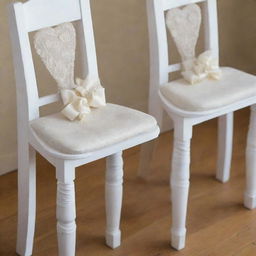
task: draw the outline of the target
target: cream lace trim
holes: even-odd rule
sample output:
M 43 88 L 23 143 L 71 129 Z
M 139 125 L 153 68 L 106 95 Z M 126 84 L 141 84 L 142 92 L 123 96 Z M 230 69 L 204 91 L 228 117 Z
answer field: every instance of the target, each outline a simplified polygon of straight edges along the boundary
M 195 57 L 195 48 L 198 40 L 201 22 L 201 11 L 200 7 L 196 4 L 191 4 L 186 6 L 182 9 L 176 8 L 169 10 L 166 16 L 166 23 L 169 30 L 173 38 L 178 50 L 182 60 L 182 66 L 183 70 L 182 74 L 183 78 L 191 84 L 194 84 L 199 82 L 206 78 L 220 79 L 221 75 L 221 71 L 218 65 L 218 60 L 213 55 L 211 51 L 207 51 L 201 54 L 200 54 L 198 58 Z

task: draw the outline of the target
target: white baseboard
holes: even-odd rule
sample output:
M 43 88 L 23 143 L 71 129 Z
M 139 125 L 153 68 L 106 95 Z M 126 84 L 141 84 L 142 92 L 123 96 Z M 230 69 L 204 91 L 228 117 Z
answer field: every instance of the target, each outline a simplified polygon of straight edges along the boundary
M 17 152 L 6 155 L 0 155 L 0 175 L 2 175 L 12 171 L 17 170 Z

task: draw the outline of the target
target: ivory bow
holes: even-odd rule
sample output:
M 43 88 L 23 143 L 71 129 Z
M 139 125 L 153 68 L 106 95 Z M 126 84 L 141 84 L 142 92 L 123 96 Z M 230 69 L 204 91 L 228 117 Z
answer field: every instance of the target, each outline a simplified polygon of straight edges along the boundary
M 78 78 L 76 80 L 76 87 L 73 89 L 61 89 L 61 96 L 63 103 L 65 106 L 61 113 L 70 120 L 72 121 L 76 119 L 83 120 L 87 114 L 91 112 L 91 108 L 97 108 L 106 105 L 105 94 L 105 89 L 101 85 L 99 78 L 92 78 L 88 76 L 85 80 Z
M 193 84 L 198 83 L 207 78 L 211 79 L 218 80 L 221 78 L 221 71 L 218 64 L 218 59 L 213 57 L 212 52 L 210 51 L 205 51 L 196 58 L 191 60 L 187 60 L 182 63 L 184 71 L 181 73 L 184 79 L 193 85 Z

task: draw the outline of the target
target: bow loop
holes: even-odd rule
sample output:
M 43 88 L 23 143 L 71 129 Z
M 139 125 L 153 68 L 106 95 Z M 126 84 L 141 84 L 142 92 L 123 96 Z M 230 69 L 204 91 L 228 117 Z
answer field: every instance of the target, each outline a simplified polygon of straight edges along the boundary
M 73 101 L 77 96 L 74 90 L 68 89 L 62 89 L 61 92 L 61 97 L 64 105 L 66 105 L 71 102 L 73 102 Z
M 205 52 L 199 55 L 198 58 L 187 60 L 182 63 L 184 71 L 182 73 L 183 78 L 191 84 L 193 84 L 197 83 L 207 78 L 211 79 L 218 80 L 221 78 L 221 71 L 218 64 L 218 59 L 214 57 L 211 51 L 205 51 Z
M 63 110 L 62 109 L 62 114 L 70 120 L 74 120 L 77 118 L 80 120 L 84 120 L 87 114 L 91 112 L 91 108 L 98 108 L 106 105 L 105 94 L 105 89 L 101 85 L 99 78 L 92 78 L 88 76 L 85 80 L 78 78 L 76 80 L 76 87 L 73 89 L 65 89 L 61 90 L 61 94 L 62 100 L 65 106 Z

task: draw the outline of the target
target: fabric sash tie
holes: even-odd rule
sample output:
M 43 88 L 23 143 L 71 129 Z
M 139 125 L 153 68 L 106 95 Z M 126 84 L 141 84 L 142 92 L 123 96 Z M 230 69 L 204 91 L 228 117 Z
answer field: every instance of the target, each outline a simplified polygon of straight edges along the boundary
M 221 71 L 218 64 L 218 59 L 214 57 L 211 51 L 205 51 L 196 58 L 184 61 L 183 61 L 182 65 L 184 71 L 182 72 L 181 73 L 184 79 L 193 85 L 193 84 L 198 83 L 207 78 L 210 79 L 219 80 L 221 77 L 222 72 Z
M 72 121 L 76 119 L 83 120 L 86 118 L 86 114 L 88 114 L 91 112 L 91 108 L 98 108 L 106 105 L 105 93 L 105 89 L 101 86 L 100 79 L 88 77 L 84 80 L 79 78 L 76 79 L 76 87 L 72 89 L 61 89 L 61 96 L 63 103 L 65 106 L 61 113 L 67 118 Z

